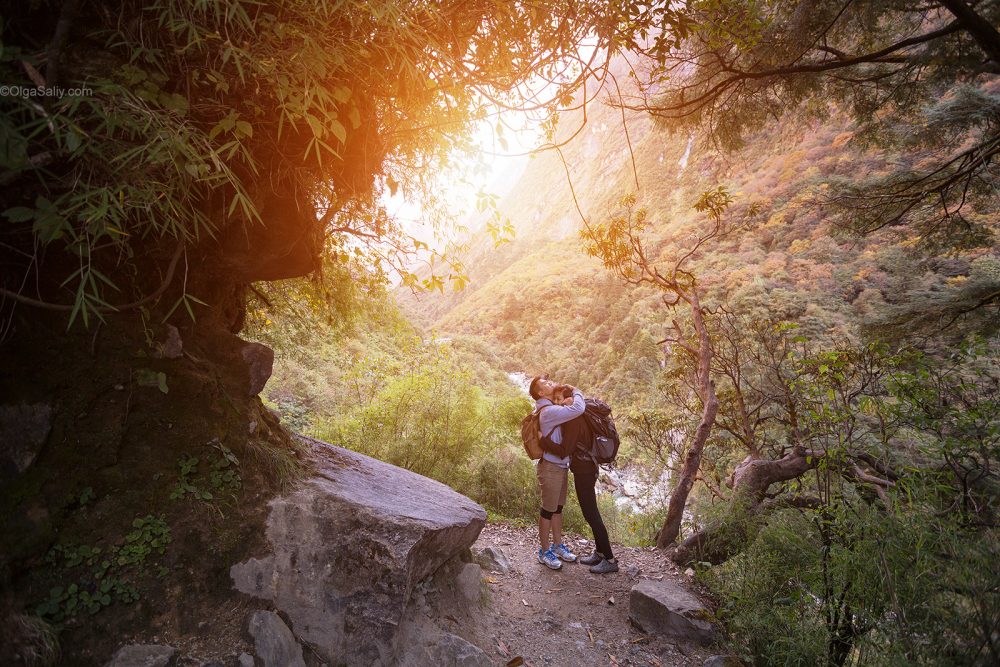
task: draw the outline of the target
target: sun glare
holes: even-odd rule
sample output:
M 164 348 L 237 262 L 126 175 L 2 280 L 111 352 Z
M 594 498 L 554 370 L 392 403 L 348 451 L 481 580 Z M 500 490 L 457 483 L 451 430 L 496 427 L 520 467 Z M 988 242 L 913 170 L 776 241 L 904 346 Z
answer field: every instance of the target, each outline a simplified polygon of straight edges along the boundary
M 439 184 L 438 195 L 450 221 L 441 227 L 432 224 L 422 202 L 399 190 L 393 195 L 386 193 L 382 200 L 387 212 L 400 224 L 404 231 L 416 240 L 428 244 L 429 252 L 438 251 L 443 252 L 450 241 L 459 241 L 483 229 L 489 215 L 477 209 L 477 202 L 484 195 L 497 197 L 498 203 L 514 187 L 530 158 L 530 152 L 538 148 L 543 138 L 538 124 L 526 124 L 522 115 L 507 111 L 499 117 L 477 123 L 472 138 L 473 150 L 458 152 L 451 156 L 451 168 L 435 177 Z M 425 261 L 426 256 L 414 260 L 411 270 Z

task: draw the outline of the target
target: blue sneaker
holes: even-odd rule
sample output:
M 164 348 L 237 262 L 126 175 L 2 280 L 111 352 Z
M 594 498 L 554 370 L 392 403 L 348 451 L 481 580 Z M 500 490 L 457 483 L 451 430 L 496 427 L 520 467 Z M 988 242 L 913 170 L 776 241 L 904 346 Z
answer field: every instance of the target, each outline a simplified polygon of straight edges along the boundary
M 565 544 L 561 543 L 550 547 L 551 551 L 553 551 L 560 560 L 567 562 L 573 562 L 577 561 L 577 557 Z
M 558 557 L 553 551 L 551 547 L 549 549 L 543 552 L 540 548 L 538 551 L 538 562 L 541 563 L 554 570 L 558 570 L 562 568 L 562 563 Z

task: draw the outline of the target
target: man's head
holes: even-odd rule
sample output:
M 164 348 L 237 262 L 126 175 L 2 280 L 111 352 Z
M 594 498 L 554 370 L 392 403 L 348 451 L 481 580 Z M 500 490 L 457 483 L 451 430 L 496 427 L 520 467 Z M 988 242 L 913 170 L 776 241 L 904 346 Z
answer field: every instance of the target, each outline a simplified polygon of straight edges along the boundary
M 529 393 L 533 399 L 537 400 L 541 398 L 546 398 L 551 400 L 553 397 L 554 390 L 558 385 L 554 381 L 549 380 L 547 376 L 534 376 L 529 386 Z

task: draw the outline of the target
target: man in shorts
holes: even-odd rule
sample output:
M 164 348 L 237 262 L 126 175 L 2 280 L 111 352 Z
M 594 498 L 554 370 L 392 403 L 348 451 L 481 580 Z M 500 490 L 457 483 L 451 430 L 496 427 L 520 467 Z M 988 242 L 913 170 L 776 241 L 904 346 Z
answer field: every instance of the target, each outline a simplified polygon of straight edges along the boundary
M 562 457 L 546 452 L 538 462 L 537 474 L 541 491 L 541 506 L 539 520 L 539 542 L 538 561 L 552 569 L 561 569 L 562 561 L 573 562 L 578 558 L 562 542 L 562 510 L 566 500 L 568 485 L 568 474 L 571 456 Z M 578 389 L 555 383 L 542 376 L 535 376 L 529 386 L 529 393 L 536 402 L 536 407 L 539 411 L 540 435 L 556 444 L 562 443 L 562 435 L 560 425 L 582 415 L 585 410 L 584 396 Z

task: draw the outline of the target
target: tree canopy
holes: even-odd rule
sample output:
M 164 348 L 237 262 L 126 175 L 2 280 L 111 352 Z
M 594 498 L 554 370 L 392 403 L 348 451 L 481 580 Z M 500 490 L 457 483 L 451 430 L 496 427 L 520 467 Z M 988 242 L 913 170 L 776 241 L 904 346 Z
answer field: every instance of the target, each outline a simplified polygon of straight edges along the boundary
M 321 256 L 340 262 L 349 254 L 363 256 L 373 270 L 405 266 L 404 258 L 421 249 L 380 207 L 381 192 L 400 188 L 434 208 L 433 173 L 464 140 L 471 123 L 501 108 L 547 109 L 590 73 L 580 54 L 585 44 L 599 55 L 612 48 L 629 7 L 577 0 L 510 2 L 283 1 L 264 3 L 251 0 L 128 2 L 35 1 L 10 7 L 3 14 L 0 68 L 13 93 L 2 98 L 0 173 L 4 226 L 1 294 L 6 301 L 70 313 L 70 321 L 159 304 L 164 312 L 226 302 L 235 286 L 308 274 L 319 269 Z M 542 94 L 531 84 L 540 77 L 551 83 Z
M 863 234 L 905 224 L 932 247 L 975 247 L 989 244 L 992 236 L 984 220 L 996 211 L 997 169 L 994 158 L 1000 150 L 1000 100 L 997 96 L 997 75 L 1000 71 L 1000 8 L 996 3 L 947 0 L 936 2 L 849 0 L 842 2 L 771 2 L 713 0 L 685 3 L 686 37 L 680 45 L 656 35 L 636 48 L 652 63 L 635 73 L 642 89 L 639 95 L 621 101 L 628 108 L 647 111 L 675 130 L 703 129 L 706 140 L 728 152 L 743 146 L 747 137 L 775 119 L 786 119 L 801 111 L 819 118 L 838 113 L 848 114 L 855 123 L 852 142 L 859 147 L 873 146 L 890 151 L 894 156 L 881 171 L 832 180 L 820 200 L 844 228 Z

